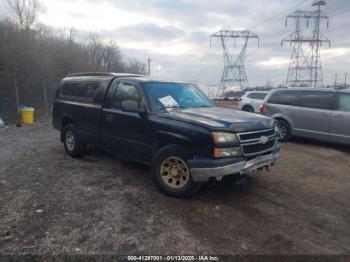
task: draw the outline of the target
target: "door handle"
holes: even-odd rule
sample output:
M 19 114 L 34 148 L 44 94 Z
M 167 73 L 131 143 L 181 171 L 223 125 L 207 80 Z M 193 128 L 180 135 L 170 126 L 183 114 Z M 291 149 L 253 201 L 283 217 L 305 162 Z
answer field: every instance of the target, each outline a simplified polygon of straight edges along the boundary
M 321 113 L 321 117 L 322 116 L 328 117 L 330 115 L 327 113 Z
M 106 115 L 105 118 L 106 122 L 112 122 L 114 117 L 112 116 L 114 115 Z
M 334 118 L 342 118 L 342 115 L 341 114 L 338 114 L 334 115 Z

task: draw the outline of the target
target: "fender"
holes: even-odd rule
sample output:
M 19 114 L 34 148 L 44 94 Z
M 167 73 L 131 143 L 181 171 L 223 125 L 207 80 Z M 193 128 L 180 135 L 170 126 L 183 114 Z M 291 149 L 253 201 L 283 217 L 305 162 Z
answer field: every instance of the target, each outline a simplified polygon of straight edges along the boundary
M 193 141 L 189 138 L 180 134 L 172 132 L 166 131 L 158 131 L 156 132 L 162 140 L 162 138 L 163 138 L 177 141 L 182 142 L 187 144 L 192 142 Z
M 152 145 L 152 151 L 154 154 L 157 150 L 166 145 L 173 144 L 181 145 L 183 146 L 187 146 L 191 144 L 192 143 L 192 139 L 177 133 L 166 131 L 156 131 L 158 138 L 156 143 Z

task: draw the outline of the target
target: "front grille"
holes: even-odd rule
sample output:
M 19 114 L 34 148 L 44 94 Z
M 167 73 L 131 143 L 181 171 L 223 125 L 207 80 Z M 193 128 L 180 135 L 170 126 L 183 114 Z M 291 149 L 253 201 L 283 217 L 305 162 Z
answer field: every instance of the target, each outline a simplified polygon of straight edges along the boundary
M 270 141 L 266 144 L 256 144 L 246 145 L 242 145 L 242 148 L 244 155 L 250 155 L 257 154 L 265 152 L 269 150 L 271 150 L 275 147 L 275 143 L 276 143 L 275 139 Z
M 275 130 L 273 129 L 269 130 L 267 130 L 259 132 L 249 133 L 240 134 L 239 136 L 241 141 L 245 141 L 250 140 L 259 139 L 262 137 L 260 136 L 265 136 L 269 137 L 275 135 Z
M 271 151 L 273 151 L 276 145 L 277 136 L 276 135 L 275 129 L 270 129 L 266 130 L 258 131 L 238 134 L 241 145 L 243 155 L 246 156 L 254 156 L 265 153 Z M 262 143 L 262 139 L 263 137 L 268 138 L 268 140 L 266 144 Z

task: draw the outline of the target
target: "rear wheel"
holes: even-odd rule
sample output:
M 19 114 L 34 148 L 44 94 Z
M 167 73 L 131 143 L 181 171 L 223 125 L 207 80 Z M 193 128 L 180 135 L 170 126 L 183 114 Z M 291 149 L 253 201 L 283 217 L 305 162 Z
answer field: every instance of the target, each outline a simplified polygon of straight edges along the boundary
M 254 113 L 254 108 L 251 106 L 247 105 L 243 107 L 242 110 L 246 112 Z
M 173 197 L 184 198 L 189 198 L 199 190 L 202 184 L 193 181 L 191 177 L 190 170 L 187 163 L 188 155 L 185 150 L 180 147 L 176 146 L 166 146 L 159 151 L 156 155 L 153 162 L 152 169 L 152 175 L 157 186 L 160 191 L 165 194 Z
M 278 136 L 279 141 L 284 142 L 288 142 L 290 140 L 291 136 L 291 130 L 290 126 L 287 121 L 280 119 L 278 119 L 278 132 L 279 138 Z
M 65 150 L 67 154 L 74 158 L 82 157 L 86 152 L 87 151 L 87 147 L 86 143 L 82 142 L 80 138 L 78 136 L 73 124 L 67 124 L 62 130 L 62 136 Z

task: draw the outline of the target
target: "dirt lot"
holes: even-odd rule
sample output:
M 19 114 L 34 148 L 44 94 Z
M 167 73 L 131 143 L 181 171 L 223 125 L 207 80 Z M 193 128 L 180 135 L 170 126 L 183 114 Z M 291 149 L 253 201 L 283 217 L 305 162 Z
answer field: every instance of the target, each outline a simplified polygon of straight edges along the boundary
M 261 172 L 246 183 L 237 185 L 231 180 L 215 184 L 207 184 L 192 200 L 182 200 L 165 197 L 157 191 L 151 180 L 148 167 L 121 161 L 112 155 L 92 148 L 89 155 L 79 161 L 67 157 L 59 140 L 59 133 L 43 122 L 32 126 L 0 130 L 0 254 L 16 254 L 20 253 L 43 254 L 242 254 L 350 254 L 350 149 L 326 144 L 301 140 L 282 145 L 282 156 L 270 173 Z

